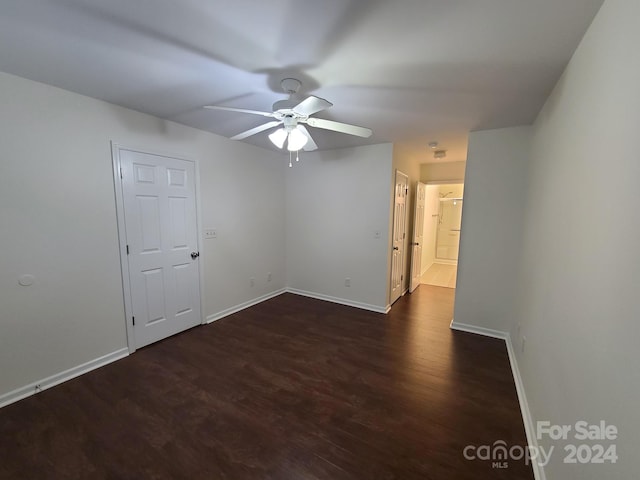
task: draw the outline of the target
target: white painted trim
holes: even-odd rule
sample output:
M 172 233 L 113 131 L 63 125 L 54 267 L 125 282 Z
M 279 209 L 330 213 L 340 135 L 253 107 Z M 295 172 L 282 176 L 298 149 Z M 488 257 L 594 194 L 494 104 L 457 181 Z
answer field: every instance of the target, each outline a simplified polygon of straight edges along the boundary
M 198 261 L 199 283 L 200 297 L 199 295 L 200 305 L 200 324 L 205 326 L 206 322 L 204 307 L 205 291 L 205 275 L 204 275 L 206 255 L 204 251 L 204 230 L 202 218 L 202 211 L 203 211 L 200 192 L 201 190 L 200 164 L 198 160 L 194 158 L 195 176 L 196 224 L 197 236 L 196 242 L 199 255 Z
M 286 292 L 307 297 L 339 304 L 384 314 L 388 313 L 390 306 L 383 307 L 369 304 L 336 297 L 291 288 L 287 288 Z
M 7 393 L 0 396 L 0 408 L 25 398 L 79 376 L 128 356 L 129 352 L 126 347 L 72 368 L 24 386 Z
M 538 447 L 535 424 L 532 417 L 528 404 L 522 379 L 519 370 L 515 353 L 510 334 L 506 334 L 505 340 L 512 372 L 514 379 L 524 425 L 527 439 L 528 445 L 534 447 Z M 543 466 L 536 461 L 533 461 L 532 464 L 535 480 L 546 480 L 546 475 Z
M 504 340 L 508 337 L 508 333 L 500 331 L 477 326 L 459 323 L 452 319 L 450 327 L 453 330 L 477 334 L 493 338 L 496 338 Z
M 220 319 L 238 312 L 245 309 L 256 305 L 270 299 L 280 295 L 286 292 L 284 288 L 264 295 L 251 300 L 210 315 L 206 317 L 206 323 L 209 324 Z
M 523 380 L 520 374 L 514 349 L 509 333 L 466 324 L 456 323 L 453 319 L 449 327 L 453 330 L 467 332 L 504 340 L 506 344 L 509 360 L 515 385 L 524 426 L 528 445 L 531 447 L 538 447 L 535 424 L 529 408 L 525 392 Z M 536 461 L 532 461 L 532 467 L 535 480 L 546 480 L 546 475 L 543 466 Z
M 130 320 L 133 310 L 132 305 L 129 269 L 126 250 L 127 239 L 124 212 L 124 193 L 122 184 L 121 171 L 120 151 L 127 148 L 112 141 L 111 143 L 113 171 L 114 187 L 116 206 L 116 214 L 120 256 L 122 283 L 124 306 L 124 319 L 128 349 L 129 354 L 136 352 L 135 339 L 133 325 Z

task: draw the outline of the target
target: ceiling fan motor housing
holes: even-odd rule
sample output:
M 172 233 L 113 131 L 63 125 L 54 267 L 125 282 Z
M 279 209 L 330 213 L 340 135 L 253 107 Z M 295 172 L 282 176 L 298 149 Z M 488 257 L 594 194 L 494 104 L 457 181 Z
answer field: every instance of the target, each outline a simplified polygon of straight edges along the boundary
M 286 78 L 281 81 L 281 86 L 284 92 L 288 94 L 290 98 L 277 101 L 272 106 L 274 112 L 279 112 L 285 115 L 293 113 L 292 111 L 294 107 L 300 103 L 300 99 L 295 96 L 301 87 L 301 83 L 299 80 L 291 78 Z
M 284 114 L 292 113 L 292 110 L 300 101 L 291 97 L 287 99 L 280 100 L 274 103 L 272 107 L 274 112 L 280 112 Z
M 281 86 L 284 92 L 288 94 L 296 94 L 301 86 L 301 82 L 299 80 L 291 78 L 286 78 L 281 81 Z

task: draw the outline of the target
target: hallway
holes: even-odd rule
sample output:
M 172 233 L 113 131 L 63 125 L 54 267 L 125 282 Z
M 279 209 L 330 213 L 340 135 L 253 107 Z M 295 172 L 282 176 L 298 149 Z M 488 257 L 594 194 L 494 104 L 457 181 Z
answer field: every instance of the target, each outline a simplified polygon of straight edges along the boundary
M 453 265 L 438 263 L 433 263 L 421 277 L 421 284 L 444 287 L 455 289 L 457 280 L 457 265 Z

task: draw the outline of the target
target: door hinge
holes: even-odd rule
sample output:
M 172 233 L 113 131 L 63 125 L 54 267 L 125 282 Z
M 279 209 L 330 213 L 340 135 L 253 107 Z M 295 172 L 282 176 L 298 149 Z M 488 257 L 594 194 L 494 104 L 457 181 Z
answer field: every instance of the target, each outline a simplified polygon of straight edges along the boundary
M 128 256 L 130 252 L 129 251 L 129 245 L 126 245 L 126 253 Z
M 132 316 L 132 321 L 134 327 L 135 325 L 135 318 L 136 317 Z
M 123 168 L 120 168 L 120 178 L 123 179 Z
M 405 187 L 405 195 L 408 195 L 408 187 Z
M 401 276 L 401 281 L 402 281 L 404 277 L 403 276 L 402 274 Z
M 406 237 L 406 233 L 403 233 L 403 239 L 407 238 Z

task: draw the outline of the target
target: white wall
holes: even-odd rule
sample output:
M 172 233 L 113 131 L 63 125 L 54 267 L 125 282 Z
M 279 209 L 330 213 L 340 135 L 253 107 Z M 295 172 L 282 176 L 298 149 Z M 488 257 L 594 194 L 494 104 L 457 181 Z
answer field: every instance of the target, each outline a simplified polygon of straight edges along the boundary
M 387 258 L 389 254 L 389 188 L 392 166 L 392 148 L 390 144 L 378 145 L 301 154 L 301 163 L 287 169 L 287 275 L 289 288 L 336 299 L 374 309 L 384 310 L 387 300 L 386 293 L 388 285 Z M 351 287 L 345 287 L 345 278 L 351 278 Z M 375 232 L 380 232 L 380 238 L 375 238 Z
M 451 183 L 449 184 L 438 184 L 438 189 L 439 197 L 446 198 L 464 198 L 464 184 L 460 183 Z
M 420 180 L 425 183 L 431 182 L 452 181 L 463 181 L 465 176 L 466 161 L 457 161 L 455 162 L 422 163 L 420 166 Z
M 218 240 L 201 241 L 205 278 L 204 315 L 211 315 L 285 286 L 284 255 L 284 164 L 272 153 L 72 93 L 5 74 L 0 74 L 0 315 L 0 395 L 126 347 L 126 340 L 110 144 L 111 139 L 121 144 L 171 153 L 199 161 L 203 225 L 218 228 Z M 28 288 L 17 285 L 20 274 L 33 274 L 36 282 Z M 256 275 L 256 288 L 249 288 L 248 276 Z M 266 271 L 274 273 L 272 283 L 266 284 Z
M 215 318 L 236 306 L 284 288 L 286 284 L 285 244 L 286 240 L 286 213 L 284 208 L 286 188 L 285 179 L 286 162 L 276 153 L 209 134 L 208 144 L 200 156 L 205 160 L 200 163 L 201 178 L 202 218 L 203 228 L 216 228 L 218 238 L 201 241 L 205 248 L 205 311 L 208 318 Z M 254 286 L 250 287 L 250 278 L 254 278 Z M 271 281 L 267 280 L 271 272 Z
M 512 319 L 513 300 L 516 293 L 514 278 L 517 274 L 519 257 L 521 253 L 522 218 L 524 210 L 527 165 L 530 145 L 531 127 L 515 127 L 470 133 L 465 181 L 456 295 L 454 317 L 456 323 L 473 325 L 493 330 L 506 331 Z
M 520 253 L 522 272 L 519 301 L 510 331 L 517 346 L 518 323 L 528 342 L 523 354 L 516 347 L 518 363 L 534 420 L 548 420 L 553 423 L 572 424 L 579 420 L 594 422 L 605 421 L 618 427 L 620 434 L 616 442 L 597 442 L 605 445 L 616 443 L 620 460 L 614 465 L 567 465 L 563 463 L 565 442 L 556 443 L 559 450 L 546 470 L 548 479 L 629 479 L 638 477 L 637 455 L 640 450 L 640 416 L 637 411 L 640 394 L 640 304 L 638 297 L 640 290 L 640 205 L 638 137 L 640 122 L 640 1 L 607 0 L 582 41 L 566 71 L 535 123 L 530 166 L 524 244 Z

